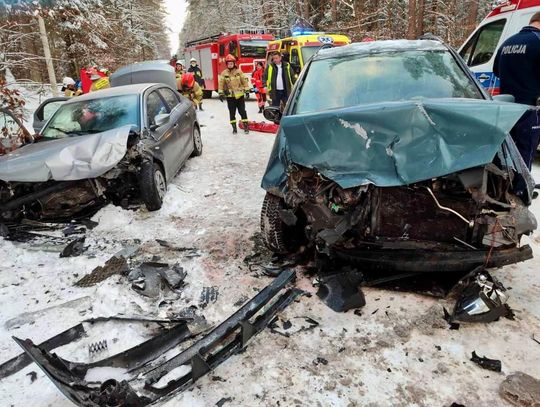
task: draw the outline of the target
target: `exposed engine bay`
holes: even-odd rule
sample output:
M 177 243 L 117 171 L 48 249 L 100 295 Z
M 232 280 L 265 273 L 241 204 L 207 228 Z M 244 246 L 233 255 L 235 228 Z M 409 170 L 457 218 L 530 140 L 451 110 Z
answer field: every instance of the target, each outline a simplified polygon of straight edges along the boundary
M 41 182 L 0 181 L 0 223 L 10 224 L 18 222 L 22 219 L 37 220 L 64 220 L 90 215 L 109 202 L 125 207 L 139 199 L 139 188 L 137 176 L 143 161 L 149 156 L 137 132 L 130 132 L 127 142 L 127 149 L 124 156 L 114 167 L 98 177 L 85 179 L 60 181 L 52 180 Z
M 492 258 L 493 251 L 519 248 L 521 235 L 531 233 L 537 226 L 536 219 L 519 197 L 512 194 L 513 172 L 501 170 L 497 165 L 491 163 L 483 166 L 401 187 L 378 187 L 372 184 L 345 189 L 314 170 L 295 165 L 289 169 L 284 200 L 286 207 L 280 214 L 281 220 L 289 227 L 302 230 L 298 235 L 316 248 L 318 252 L 329 254 L 358 252 L 373 253 L 391 250 L 397 253 L 409 250 L 418 250 L 442 252 L 471 251 L 480 253 L 485 252 Z M 531 256 L 530 249 L 521 253 L 520 261 Z

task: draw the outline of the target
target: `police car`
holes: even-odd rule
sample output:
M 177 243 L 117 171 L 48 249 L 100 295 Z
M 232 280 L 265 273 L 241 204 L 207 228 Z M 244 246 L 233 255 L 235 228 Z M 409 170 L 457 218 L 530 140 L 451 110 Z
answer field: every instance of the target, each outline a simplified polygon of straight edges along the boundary
M 499 79 L 493 74 L 493 66 L 498 47 L 511 36 L 519 32 L 523 27 L 528 25 L 529 21 L 533 14 L 540 11 L 540 0 L 512 0 L 498 6 L 486 17 L 461 47 L 459 53 L 484 87 L 488 89 L 493 96 L 499 94 Z

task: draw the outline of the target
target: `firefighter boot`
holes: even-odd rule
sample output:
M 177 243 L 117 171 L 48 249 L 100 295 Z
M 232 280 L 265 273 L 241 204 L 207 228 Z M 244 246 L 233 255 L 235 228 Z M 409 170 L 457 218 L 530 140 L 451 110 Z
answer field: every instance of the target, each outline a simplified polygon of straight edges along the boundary
M 249 129 L 247 121 L 245 124 L 244 122 L 244 132 L 245 134 L 249 134 Z
M 199 106 L 199 111 L 204 111 L 202 104 L 202 102 L 200 102 L 198 108 Z
M 263 113 L 263 108 L 261 105 L 259 108 L 259 112 L 257 113 Z
M 237 134 L 237 128 L 236 123 L 231 123 L 233 131 L 233 134 Z

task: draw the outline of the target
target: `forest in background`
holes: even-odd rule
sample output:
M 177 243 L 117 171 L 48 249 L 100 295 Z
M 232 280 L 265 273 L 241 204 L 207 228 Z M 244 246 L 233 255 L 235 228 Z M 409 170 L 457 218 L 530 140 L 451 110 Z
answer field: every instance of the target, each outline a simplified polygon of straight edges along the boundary
M 497 3 L 491 0 L 458 1 L 454 0 L 328 0 L 233 0 L 188 0 L 188 13 L 180 38 L 180 48 L 188 41 L 223 32 L 235 32 L 241 29 L 268 29 L 278 32 L 288 31 L 297 19 L 308 22 L 316 31 L 337 32 L 348 34 L 355 42 L 367 37 L 375 39 L 416 38 L 425 33 L 435 34 L 453 46 L 458 46 Z
M 170 58 L 170 48 L 165 21 L 166 11 L 162 0 L 41 0 L 32 2 L 19 0 L 0 0 L 0 80 L 5 74 L 8 68 L 17 80 L 27 80 L 39 82 L 48 82 L 46 65 L 36 17 L 38 13 L 43 17 L 58 80 L 65 76 L 79 77 L 79 69 L 90 64 L 108 68 L 112 71 L 123 65 L 138 61 L 166 58 Z

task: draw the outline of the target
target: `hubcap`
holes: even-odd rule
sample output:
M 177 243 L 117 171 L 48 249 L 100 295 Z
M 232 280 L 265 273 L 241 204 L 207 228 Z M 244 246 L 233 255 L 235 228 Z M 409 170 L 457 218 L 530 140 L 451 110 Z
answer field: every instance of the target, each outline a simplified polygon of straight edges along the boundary
M 154 174 L 154 179 L 156 188 L 158 195 L 162 200 L 165 195 L 166 191 L 166 182 L 164 177 L 161 171 L 160 170 L 156 170 Z
M 201 132 L 197 129 L 195 129 L 194 132 L 194 140 L 195 148 L 198 152 L 199 151 L 202 149 L 202 141 L 200 133 Z

